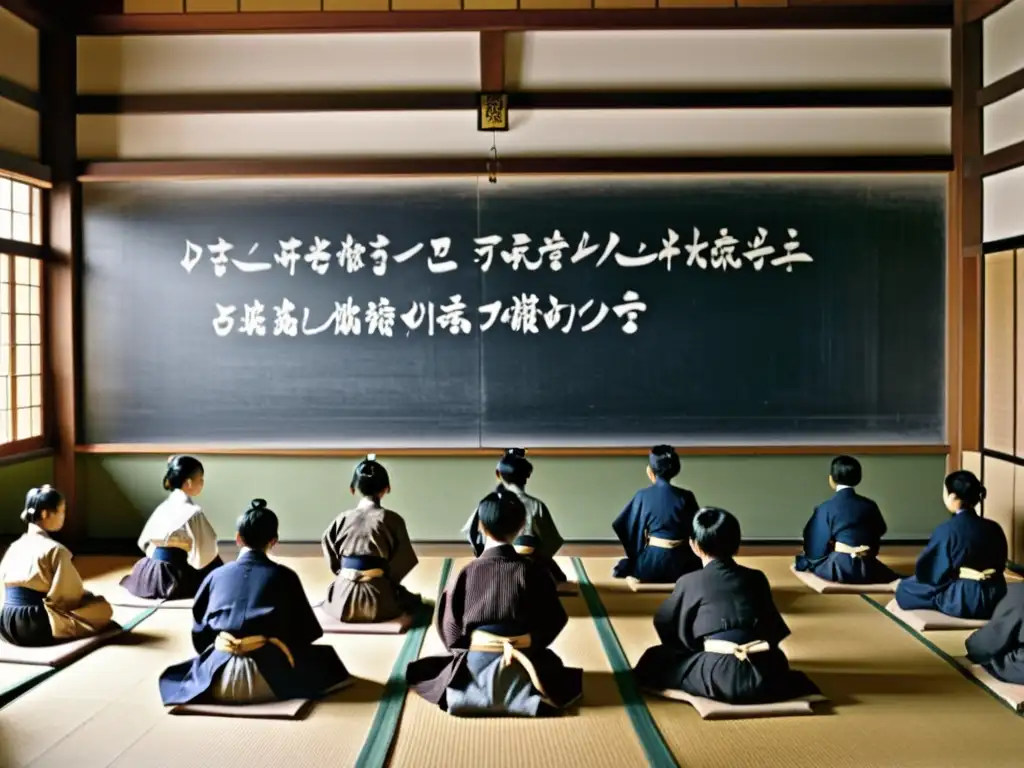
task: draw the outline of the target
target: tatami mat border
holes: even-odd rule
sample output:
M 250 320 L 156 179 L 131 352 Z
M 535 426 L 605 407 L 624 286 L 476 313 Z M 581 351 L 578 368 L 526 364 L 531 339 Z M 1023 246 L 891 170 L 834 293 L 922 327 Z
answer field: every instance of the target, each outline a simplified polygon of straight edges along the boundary
M 410 662 L 418 657 L 433 616 L 432 610 L 428 619 L 425 615 L 429 609 L 423 607 L 425 621 L 421 620 L 417 625 L 409 630 L 405 641 L 392 669 L 380 702 L 370 726 L 368 735 L 355 763 L 355 768 L 383 768 L 387 763 L 398 728 L 408 690 L 406 679 L 406 668 Z M 438 599 L 446 587 L 453 563 L 452 558 L 444 558 L 439 579 Z
M 679 764 L 668 747 L 653 718 L 634 680 L 631 666 L 612 626 L 607 612 L 594 585 L 589 579 L 581 558 L 573 557 L 572 562 L 578 578 L 581 594 L 589 609 L 615 677 L 625 708 L 650 765 L 654 768 L 679 768 Z
M 1019 712 L 976 678 L 965 668 L 957 663 L 955 659 L 933 643 L 925 636 L 911 627 L 900 619 L 887 611 L 883 605 L 867 595 L 859 595 L 862 599 L 918 640 L 923 645 L 944 661 L 964 678 L 984 691 L 988 696 L 1008 710 L 1019 716 L 1024 717 L 1024 712 Z

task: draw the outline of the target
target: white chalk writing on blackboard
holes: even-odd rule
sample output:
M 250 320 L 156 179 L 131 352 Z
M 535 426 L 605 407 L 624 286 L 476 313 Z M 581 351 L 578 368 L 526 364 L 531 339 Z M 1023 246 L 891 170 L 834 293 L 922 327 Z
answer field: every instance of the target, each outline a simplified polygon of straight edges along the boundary
M 792 273 L 794 263 L 813 263 L 813 257 L 800 249 L 797 230 L 789 227 L 781 255 L 774 246 L 767 244 L 769 230 L 760 226 L 744 250 L 738 250 L 741 242 L 725 228 L 719 229 L 717 238 L 703 238 L 696 226 L 690 241 L 678 246 L 682 239 L 676 231 L 668 229 L 659 250 L 647 251 L 647 243 L 641 242 L 633 254 L 619 252 L 620 236 L 611 231 L 602 252 L 600 243 L 592 243 L 589 232 L 583 232 L 576 248 L 567 261 L 575 265 L 601 251 L 593 265 L 600 268 L 610 257 L 621 268 L 636 268 L 664 262 L 667 271 L 671 271 L 673 260 L 686 254 L 685 267 L 703 270 L 739 270 L 748 262 L 756 271 L 762 270 L 766 261 L 773 267 L 782 267 Z M 181 265 L 189 274 L 201 260 L 205 250 L 209 252 L 215 276 L 224 277 L 229 262 L 243 273 L 268 271 L 276 263 L 294 277 L 298 263 L 303 262 L 319 275 L 325 275 L 335 259 L 339 268 L 350 274 L 366 268 L 366 255 L 374 274 L 383 277 L 390 263 L 402 264 L 423 251 L 427 244 L 419 242 L 399 253 L 390 254 L 391 239 L 380 233 L 365 246 L 348 233 L 331 254 L 331 240 L 315 235 L 305 254 L 299 252 L 305 243 L 294 237 L 278 242 L 270 260 L 252 261 L 260 243 L 253 244 L 245 260 L 228 256 L 236 247 L 222 238 L 204 246 L 187 239 Z M 563 253 L 571 246 L 557 229 L 537 246 L 527 234 L 517 232 L 507 241 L 500 235 L 487 235 L 473 239 L 474 261 L 484 273 L 490 270 L 497 254 L 502 262 L 514 270 L 536 271 L 546 263 L 553 272 L 563 269 Z M 452 241 L 449 236 L 429 240 L 428 271 L 433 274 L 445 274 L 458 268 L 459 264 L 451 255 Z
M 270 336 L 315 336 L 332 329 L 335 336 L 376 335 L 393 338 L 398 319 L 406 327 L 406 337 L 421 329 L 431 337 L 439 330 L 455 336 L 472 334 L 473 324 L 467 314 L 469 308 L 458 293 L 449 297 L 446 303 L 412 302 L 410 310 L 400 313 L 386 296 L 367 302 L 365 310 L 350 296 L 343 301 L 337 301 L 325 320 L 317 325 L 312 308 L 303 307 L 301 322 L 296 314 L 297 306 L 286 297 L 273 308 L 274 320 Z M 515 332 L 525 335 L 537 334 L 544 330 L 569 334 L 576 325 L 580 332 L 587 333 L 598 327 L 611 312 L 622 321 L 621 332 L 631 335 L 639 331 L 638 318 L 648 309 L 636 291 L 626 290 L 619 305 L 609 306 L 592 298 L 579 306 L 562 302 L 552 295 L 547 296 L 551 307 L 545 309 L 537 295 L 522 293 L 506 303 L 500 300 L 478 307 L 476 311 L 482 319 L 478 326 L 479 332 L 486 332 L 499 322 Z M 237 305 L 216 304 L 217 316 L 212 322 L 215 333 L 222 338 L 236 332 L 252 337 L 268 337 L 266 306 L 258 300 L 243 304 L 240 318 Z

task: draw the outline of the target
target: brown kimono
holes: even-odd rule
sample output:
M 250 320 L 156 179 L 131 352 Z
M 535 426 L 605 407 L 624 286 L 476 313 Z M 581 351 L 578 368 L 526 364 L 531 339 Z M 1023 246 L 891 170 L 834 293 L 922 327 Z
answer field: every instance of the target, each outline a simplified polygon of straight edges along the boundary
M 486 548 L 478 558 L 466 566 L 442 595 L 437 612 L 437 629 L 450 655 L 424 658 L 410 662 L 406 672 L 410 687 L 427 700 L 454 714 L 454 701 L 464 713 L 534 715 L 566 708 L 582 694 L 582 669 L 567 667 L 549 647 L 569 621 L 551 578 L 543 566 L 518 555 L 510 544 Z M 519 672 L 519 680 L 508 680 L 507 671 Z
M 400 583 L 418 563 L 403 518 L 393 511 L 381 508 L 373 499 L 362 499 L 355 509 L 344 512 L 333 521 L 322 538 L 322 547 L 326 561 L 335 577 L 322 608 L 330 616 L 344 622 L 380 622 L 392 620 L 403 614 L 417 609 L 422 603 L 421 598 L 402 587 Z

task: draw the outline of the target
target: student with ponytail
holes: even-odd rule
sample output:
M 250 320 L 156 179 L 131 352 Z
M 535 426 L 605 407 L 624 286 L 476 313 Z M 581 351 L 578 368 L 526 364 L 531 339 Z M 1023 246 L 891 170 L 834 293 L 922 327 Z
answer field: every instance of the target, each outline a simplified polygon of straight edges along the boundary
M 1008 542 L 1000 524 L 977 515 L 976 508 L 985 497 L 987 491 L 974 474 L 965 470 L 957 470 L 946 477 L 942 488 L 943 501 L 952 517 L 937 527 L 916 563 L 914 575 L 899 582 L 895 596 L 898 606 L 905 610 L 935 610 L 953 617 L 986 620 L 992 618 L 996 606 L 1006 593 L 1007 589 L 1004 573 L 1008 555 Z
M 421 597 L 408 591 L 400 583 L 418 563 L 404 520 L 399 514 L 382 506 L 382 500 L 392 489 L 387 469 L 370 453 L 353 471 L 349 491 L 360 498 L 358 504 L 335 518 L 322 537 L 322 549 L 328 566 L 335 577 L 322 608 L 325 613 L 342 622 L 368 623 L 389 621 L 416 610 L 422 605 Z
M 196 500 L 204 488 L 204 467 L 195 457 L 178 455 L 169 458 L 162 488 L 170 493 L 149 518 L 138 541 L 138 546 L 147 556 L 135 564 L 130 574 L 120 584 L 137 597 L 163 600 L 192 598 L 207 574 L 224 563 L 219 555 L 216 534 Z
M 95 635 L 107 628 L 112 619 L 112 608 L 105 600 L 86 591 L 68 549 L 49 535 L 62 529 L 65 519 L 65 501 L 60 492 L 51 486 L 46 485 L 28 491 L 21 519 L 28 531 L 10 546 L 0 563 L 0 582 L 3 586 L 3 602 L 0 608 L 0 638 L 12 644 L 22 646 L 43 646 Z
M 201 585 L 194 604 L 192 638 L 197 657 L 165 669 L 159 680 L 159 691 L 165 706 L 191 703 L 250 704 L 279 700 L 315 698 L 350 684 L 351 680 L 334 647 L 313 644 L 323 633 L 296 572 L 271 560 L 268 554 L 278 541 L 278 518 L 263 499 L 254 499 L 238 520 L 236 541 L 240 548 L 238 559 L 212 572 Z
M 553 559 L 564 542 L 545 503 L 538 498 L 526 492 L 525 488 L 533 473 L 533 464 L 526 459 L 526 450 L 521 448 L 508 448 L 498 462 L 495 472 L 500 487 L 508 488 L 518 495 L 526 508 L 527 518 L 523 531 L 513 544 L 517 552 L 542 564 L 552 575 L 557 584 L 567 582 L 567 577 Z M 463 529 L 477 557 L 482 554 L 486 540 L 480 528 L 479 504 Z

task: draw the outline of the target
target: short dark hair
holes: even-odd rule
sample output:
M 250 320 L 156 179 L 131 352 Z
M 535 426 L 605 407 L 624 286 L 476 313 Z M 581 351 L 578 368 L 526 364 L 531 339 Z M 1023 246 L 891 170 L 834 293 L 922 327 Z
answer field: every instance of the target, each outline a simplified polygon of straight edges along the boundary
M 163 489 L 168 490 L 179 490 L 189 480 L 204 472 L 203 464 L 195 457 L 184 455 L 169 456 L 167 467 L 163 481 Z
M 23 524 L 36 523 L 41 520 L 43 512 L 49 512 L 56 511 L 60 504 L 64 499 L 63 495 L 55 488 L 47 484 L 33 488 L 26 494 L 25 507 L 20 516 Z
M 496 471 L 504 482 L 524 488 L 532 474 L 533 466 L 526 458 L 526 450 L 521 448 L 508 448 L 504 453 L 497 465 Z
M 857 459 L 847 455 L 840 455 L 833 459 L 830 470 L 830 475 L 833 481 L 838 485 L 843 485 L 851 487 L 857 486 L 862 481 L 862 468 L 860 463 Z
M 738 551 L 741 541 L 741 532 L 740 525 L 736 517 L 726 510 L 713 507 L 706 507 L 699 510 L 693 520 L 693 534 L 692 539 L 705 554 L 717 559 L 733 558 Z
M 506 488 L 498 488 L 479 503 L 477 511 L 480 523 L 493 538 L 503 541 L 511 541 L 521 532 L 525 525 L 527 513 L 523 503 L 515 492 Z
M 388 473 L 384 466 L 376 461 L 376 454 L 370 454 L 355 467 L 350 484 L 350 489 L 359 492 L 362 496 L 377 499 L 390 487 L 390 481 Z
M 987 491 L 976 476 L 971 472 L 966 470 L 958 470 L 949 474 L 945 479 L 944 483 L 947 493 L 952 493 L 961 501 L 965 508 L 973 509 L 986 497 Z
M 250 508 L 241 515 L 237 522 L 237 532 L 245 545 L 256 550 L 265 550 L 271 542 L 278 538 L 278 519 L 275 513 L 267 507 L 267 502 L 263 499 L 253 499 L 250 504 Z
M 670 480 L 679 474 L 681 467 L 681 462 L 673 447 L 669 445 L 655 445 L 651 450 L 649 456 L 649 464 L 655 477 L 665 480 Z

